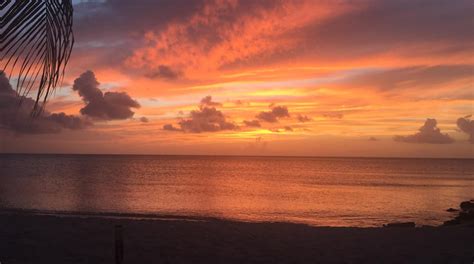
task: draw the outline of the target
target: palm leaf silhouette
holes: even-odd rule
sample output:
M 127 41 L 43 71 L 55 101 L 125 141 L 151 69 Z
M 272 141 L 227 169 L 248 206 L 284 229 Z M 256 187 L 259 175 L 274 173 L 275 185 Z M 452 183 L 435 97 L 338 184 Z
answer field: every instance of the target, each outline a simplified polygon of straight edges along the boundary
M 0 55 L 1 61 L 0 70 L 7 74 L 9 79 L 16 78 L 16 90 L 20 96 L 27 96 L 34 88 L 36 92 L 36 102 L 33 109 L 33 115 L 39 114 L 52 91 L 60 84 L 64 75 L 65 68 L 70 57 L 74 40 L 72 28 L 73 8 L 71 0 L 0 0 Z

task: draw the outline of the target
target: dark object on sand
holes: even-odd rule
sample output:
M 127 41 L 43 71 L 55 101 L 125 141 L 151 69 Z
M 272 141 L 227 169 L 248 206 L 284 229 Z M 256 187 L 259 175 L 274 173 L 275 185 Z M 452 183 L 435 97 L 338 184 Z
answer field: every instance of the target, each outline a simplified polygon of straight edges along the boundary
M 466 211 L 460 212 L 457 218 L 462 221 L 474 221 L 474 210 L 468 210 L 470 211 Z
M 465 202 L 461 202 L 460 207 L 463 211 L 474 210 L 474 202 L 468 201 L 463 201 Z
M 461 224 L 461 221 L 457 219 L 452 219 L 454 220 L 449 220 L 444 222 L 443 225 L 444 226 L 448 226 L 457 225 Z
M 443 226 L 448 226 L 464 224 L 474 224 L 474 202 L 470 201 L 465 201 L 460 204 L 461 211 L 459 213 L 454 219 L 443 222 Z M 449 212 L 453 212 L 455 211 L 451 211 Z
M 115 263 L 118 264 L 122 264 L 123 262 L 124 253 L 123 246 L 123 230 L 121 225 L 115 225 Z
M 392 227 L 396 227 L 413 228 L 416 226 L 415 222 L 396 222 L 394 223 L 389 223 L 385 225 L 382 226 L 390 228 Z
M 458 212 L 459 210 L 454 208 L 450 208 L 445 211 L 449 212 Z

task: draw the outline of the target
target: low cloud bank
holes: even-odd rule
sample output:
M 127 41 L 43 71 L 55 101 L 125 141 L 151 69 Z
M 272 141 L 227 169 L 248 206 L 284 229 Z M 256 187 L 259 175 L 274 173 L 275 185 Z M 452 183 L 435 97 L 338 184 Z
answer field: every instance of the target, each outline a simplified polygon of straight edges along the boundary
M 66 114 L 62 112 L 58 113 L 51 113 L 44 110 L 39 116 L 35 117 L 31 116 L 35 101 L 30 98 L 18 95 L 18 93 L 13 89 L 4 73 L 0 71 L 0 129 L 10 131 L 16 134 L 37 134 L 60 133 L 63 129 L 78 130 L 83 129 L 93 124 L 88 119 Z
M 409 143 L 419 143 L 440 144 L 449 144 L 454 142 L 454 139 L 447 134 L 443 134 L 437 126 L 437 122 L 436 119 L 432 119 L 428 118 L 422 127 L 420 127 L 419 132 L 412 135 L 404 136 L 397 135 L 394 138 L 395 141 Z
M 279 119 L 287 117 L 290 117 L 288 109 L 286 106 L 271 106 L 271 111 L 264 111 L 259 113 L 256 117 L 258 119 L 266 122 L 273 123 L 278 122 Z
M 189 118 L 185 118 L 180 120 L 176 127 L 172 124 L 166 124 L 163 126 L 163 130 L 172 131 L 179 131 L 192 133 L 215 132 L 226 130 L 233 130 L 238 129 L 238 126 L 231 122 L 227 120 L 226 116 L 220 111 L 216 109 L 217 106 L 221 106 L 221 104 L 213 101 L 211 96 L 205 96 L 201 101 L 198 110 L 191 111 Z
M 457 125 L 460 130 L 465 133 L 469 135 L 469 137 L 468 141 L 472 144 L 474 144 L 474 120 L 471 120 L 471 115 L 457 119 Z

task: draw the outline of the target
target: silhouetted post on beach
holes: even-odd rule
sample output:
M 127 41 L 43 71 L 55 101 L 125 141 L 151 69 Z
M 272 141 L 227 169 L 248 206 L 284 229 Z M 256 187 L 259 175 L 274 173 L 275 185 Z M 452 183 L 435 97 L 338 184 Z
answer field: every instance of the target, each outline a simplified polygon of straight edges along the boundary
M 123 246 L 123 229 L 121 225 L 115 225 L 115 263 L 118 264 L 122 264 L 123 262 L 124 253 Z

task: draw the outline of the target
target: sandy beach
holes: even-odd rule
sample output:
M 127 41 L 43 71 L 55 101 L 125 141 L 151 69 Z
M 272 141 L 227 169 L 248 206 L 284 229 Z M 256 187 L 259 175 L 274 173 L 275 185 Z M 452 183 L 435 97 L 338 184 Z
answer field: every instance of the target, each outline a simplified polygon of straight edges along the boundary
M 474 228 L 469 226 L 428 227 L 414 228 L 350 228 L 316 227 L 286 223 L 251 223 L 237 222 L 214 219 L 148 219 L 144 220 L 116 218 L 39 215 L 26 213 L 3 212 L 0 216 L 0 263 L 114 263 L 114 230 L 116 225 L 122 225 L 124 232 L 124 263 L 471 263 L 474 259 Z

